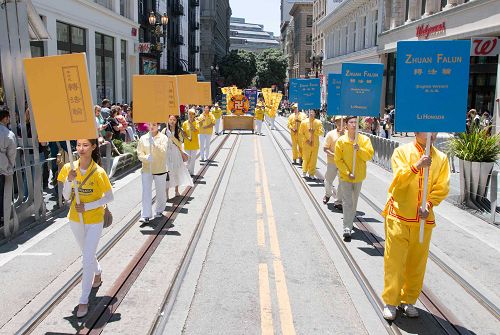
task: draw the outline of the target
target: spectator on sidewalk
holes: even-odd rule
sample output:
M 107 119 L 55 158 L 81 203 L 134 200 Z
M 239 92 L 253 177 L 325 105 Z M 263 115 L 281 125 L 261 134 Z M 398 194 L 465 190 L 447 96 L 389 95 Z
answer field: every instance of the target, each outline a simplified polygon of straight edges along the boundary
M 4 222 L 4 196 L 5 180 L 6 176 L 12 176 L 14 173 L 17 146 L 16 141 L 16 136 L 8 127 L 10 123 L 10 117 L 9 112 L 6 108 L 0 109 L 0 221 Z M 12 201 L 8 201 L 9 205 Z
M 114 139 L 123 140 L 121 136 L 121 131 L 124 130 L 122 125 L 116 118 L 119 112 L 120 108 L 120 107 L 116 106 L 112 106 L 110 114 L 107 120 L 108 125 L 107 132 L 112 134 L 112 139 Z M 101 112 L 102 114 L 102 110 L 101 108 Z
M 94 108 L 95 117 L 97 130 L 98 130 L 99 136 L 104 137 L 105 137 L 106 133 L 106 129 L 107 125 L 105 120 L 102 116 L 101 112 L 101 108 L 99 105 L 95 105 Z
M 101 105 L 101 114 L 104 120 L 107 120 L 109 117 L 111 113 L 111 105 L 110 100 L 106 99 L 103 99 Z
M 138 158 L 142 163 L 141 178 L 142 176 L 142 208 L 140 222 L 147 224 L 153 216 L 152 209 L 152 185 L 154 180 L 156 195 L 156 200 L 155 217 L 161 217 L 166 205 L 166 190 L 167 164 L 166 159 L 167 143 L 168 139 L 165 135 L 158 131 L 158 123 L 149 123 L 150 132 L 144 135 L 139 139 L 137 148 Z
M 363 180 L 366 178 L 366 162 L 372 158 L 374 151 L 370 139 L 366 136 L 362 134 L 358 134 L 357 143 L 355 140 L 355 135 L 357 124 L 357 116 L 351 116 L 347 118 L 347 133 L 340 137 L 337 141 L 335 148 L 335 160 L 340 176 L 340 186 L 342 190 L 343 222 L 343 227 L 344 231 L 343 235 L 345 240 L 349 242 L 353 231 L 353 222 L 356 212 L 358 200 Z M 357 159 L 353 170 L 353 158 L 355 154 Z
M 418 317 L 418 311 L 414 306 L 420 294 L 422 288 L 432 231 L 435 226 L 435 217 L 432 209 L 447 197 L 449 190 L 449 175 L 450 171 L 447 156 L 431 145 L 431 156 L 425 156 L 427 133 L 420 133 L 415 133 L 416 141 L 399 147 L 394 151 L 391 160 L 394 177 L 389 189 L 388 199 L 383 212 L 385 219 L 385 231 L 386 237 L 384 259 L 384 289 L 382 296 L 385 306 L 383 312 L 384 318 L 388 320 L 394 320 L 396 316 L 396 309 L 399 305 L 408 317 Z M 429 185 L 427 202 L 423 211 L 418 200 L 423 197 L 422 191 L 423 171 L 424 167 L 429 167 Z M 420 219 L 425 219 L 424 238 L 423 244 L 419 242 Z M 432 133 L 431 140 L 433 144 L 438 133 Z
M 96 139 L 78 139 L 77 144 L 77 150 L 80 158 L 75 163 L 76 170 L 72 170 L 69 163 L 65 164 L 58 176 L 58 181 L 63 182 L 63 195 L 66 200 L 70 200 L 70 209 L 68 215 L 70 227 L 81 250 L 83 270 L 82 279 L 82 291 L 76 316 L 80 318 L 84 317 L 88 312 L 89 295 L 92 288 L 97 288 L 101 286 L 102 282 L 101 276 L 102 270 L 96 256 L 97 249 L 103 228 L 105 211 L 104 206 L 113 200 L 113 193 L 110 181 L 105 171 L 100 166 L 100 157 L 98 144 Z M 76 204 L 73 187 L 73 181 L 77 181 L 80 204 Z M 80 219 L 79 213 L 83 217 L 83 223 Z
M 338 174 L 338 170 L 335 161 L 335 147 L 336 143 L 340 136 L 344 135 L 344 125 L 342 121 L 343 116 L 335 116 L 335 122 L 336 128 L 327 133 L 325 137 L 324 146 L 324 151 L 327 155 L 327 169 L 324 182 L 325 184 L 325 195 L 323 199 L 323 203 L 327 204 L 333 193 L 335 189 L 333 183 Z M 338 186 L 336 192 L 336 197 L 334 200 L 334 207 L 339 210 L 342 210 L 342 194 L 340 184 L 340 176 Z

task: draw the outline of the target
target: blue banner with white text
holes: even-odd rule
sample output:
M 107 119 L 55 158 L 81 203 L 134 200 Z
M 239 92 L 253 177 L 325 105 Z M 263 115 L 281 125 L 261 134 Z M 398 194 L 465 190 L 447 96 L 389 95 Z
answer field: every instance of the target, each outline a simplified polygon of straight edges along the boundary
M 465 116 L 467 109 L 470 57 L 470 40 L 457 40 L 455 41 L 405 41 L 397 43 L 396 84 L 396 103 L 395 126 L 397 131 L 410 132 L 465 132 Z
M 330 73 L 328 74 L 327 93 L 327 113 L 329 116 L 336 115 L 342 114 L 339 112 L 340 108 L 341 86 L 342 74 L 336 74 Z
M 289 99 L 291 103 L 298 103 L 299 110 L 314 109 L 321 109 L 321 87 L 319 78 L 305 79 L 299 79 L 295 78 L 290 80 L 290 84 L 289 93 L 290 97 Z
M 250 113 L 254 113 L 256 107 L 258 95 L 258 90 L 256 89 L 245 89 L 244 93 L 247 98 L 248 98 L 250 106 L 249 107 L 249 111 Z
M 370 116 L 379 117 L 381 109 L 381 99 L 384 65 L 380 64 L 346 63 L 342 63 L 341 93 L 339 113 L 343 115 L 354 116 Z

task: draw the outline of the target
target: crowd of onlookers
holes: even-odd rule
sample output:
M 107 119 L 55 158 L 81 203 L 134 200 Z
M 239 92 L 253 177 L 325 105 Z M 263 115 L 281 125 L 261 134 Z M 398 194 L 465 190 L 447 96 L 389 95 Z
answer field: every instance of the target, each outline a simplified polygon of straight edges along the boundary
M 486 110 L 482 110 L 484 111 L 478 113 L 475 109 L 470 109 L 466 115 L 466 132 L 469 133 L 474 129 L 478 129 L 485 130 L 488 135 L 491 135 L 492 129 L 492 121 L 489 112 Z

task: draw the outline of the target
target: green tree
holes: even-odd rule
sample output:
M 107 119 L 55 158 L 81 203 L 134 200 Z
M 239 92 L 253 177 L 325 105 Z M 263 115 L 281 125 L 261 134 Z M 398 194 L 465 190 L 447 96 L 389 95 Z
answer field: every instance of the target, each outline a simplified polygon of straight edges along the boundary
M 220 74 L 224 79 L 225 86 L 235 85 L 239 88 L 246 88 L 251 85 L 256 73 L 256 58 L 254 53 L 242 50 L 233 50 L 219 62 Z
M 257 86 L 261 88 L 270 87 L 273 85 L 277 85 L 281 86 L 284 82 L 286 78 L 287 62 L 286 56 L 278 49 L 267 49 L 257 56 L 257 73 L 256 82 Z

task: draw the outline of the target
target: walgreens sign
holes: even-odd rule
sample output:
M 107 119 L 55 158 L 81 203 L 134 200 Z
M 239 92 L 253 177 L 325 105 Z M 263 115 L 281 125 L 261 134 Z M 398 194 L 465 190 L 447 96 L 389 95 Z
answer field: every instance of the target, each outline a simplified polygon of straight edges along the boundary
M 471 39 L 471 51 L 470 56 L 495 56 L 499 54 L 500 50 L 500 43 L 498 38 L 494 37 L 477 37 Z
M 416 37 L 421 38 L 428 39 L 430 35 L 445 34 L 446 30 L 445 22 L 441 22 L 440 24 L 434 25 L 424 24 L 417 26 L 416 31 Z

